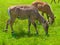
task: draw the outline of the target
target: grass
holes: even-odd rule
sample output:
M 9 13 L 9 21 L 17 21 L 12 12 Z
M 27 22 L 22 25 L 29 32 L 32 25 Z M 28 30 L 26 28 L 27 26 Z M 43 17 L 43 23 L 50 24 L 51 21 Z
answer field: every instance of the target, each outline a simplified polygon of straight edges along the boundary
M 45 34 L 44 30 L 42 26 L 37 24 L 39 33 L 39 36 L 36 36 L 35 34 L 35 30 L 33 26 L 31 24 L 31 36 L 28 36 L 27 32 L 28 34 L 28 20 L 22 20 L 24 21 L 17 19 L 16 20 L 14 24 L 14 28 L 15 34 L 12 35 L 11 32 L 10 26 L 7 33 L 2 31 L 4 30 L 6 26 L 6 22 L 9 18 L 7 10 L 8 8 L 9 7 L 13 5 L 24 5 L 22 4 L 26 5 L 25 4 L 31 5 L 31 3 L 35 0 L 26 0 L 28 1 L 24 0 L 0 0 L 0 45 L 60 45 L 60 3 L 58 4 L 59 3 L 56 4 L 52 3 L 51 5 L 49 0 L 48 1 L 46 0 L 42 0 L 45 2 L 49 3 L 49 4 L 51 7 L 53 12 L 56 17 L 55 22 L 54 24 L 49 26 L 49 34 L 50 36 L 49 37 L 45 36 Z

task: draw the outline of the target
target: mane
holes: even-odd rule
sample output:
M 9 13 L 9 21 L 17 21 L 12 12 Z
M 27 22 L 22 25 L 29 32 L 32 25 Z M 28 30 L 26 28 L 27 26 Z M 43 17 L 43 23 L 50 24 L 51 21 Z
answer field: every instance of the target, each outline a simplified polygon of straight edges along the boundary
M 43 5 L 47 4 L 44 2 L 33 2 L 32 5 L 38 4 Z

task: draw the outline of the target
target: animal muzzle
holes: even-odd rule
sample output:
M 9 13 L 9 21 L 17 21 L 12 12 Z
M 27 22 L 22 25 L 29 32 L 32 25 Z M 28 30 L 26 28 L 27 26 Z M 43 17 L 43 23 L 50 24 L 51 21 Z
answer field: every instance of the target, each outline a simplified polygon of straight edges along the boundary
M 49 19 L 49 24 L 53 24 L 54 23 L 54 19 Z

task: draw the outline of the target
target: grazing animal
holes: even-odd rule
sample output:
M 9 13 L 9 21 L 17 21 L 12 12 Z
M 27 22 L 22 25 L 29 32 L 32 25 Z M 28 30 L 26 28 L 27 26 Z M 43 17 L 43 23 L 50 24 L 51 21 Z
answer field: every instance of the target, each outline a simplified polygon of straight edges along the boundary
M 52 12 L 50 7 L 47 3 L 43 2 L 33 2 L 32 5 L 36 7 L 36 9 L 37 7 L 40 12 L 41 10 L 43 17 L 45 12 L 48 20 L 48 23 L 49 21 L 52 25 L 54 22 L 54 17 L 55 19 L 53 12 Z M 49 19 L 50 16 L 50 21 Z
M 14 7 L 10 7 L 8 10 L 8 11 L 10 18 L 7 22 L 6 27 L 6 32 L 8 29 L 8 27 L 9 23 L 13 34 L 13 24 L 16 19 L 16 18 L 20 18 L 20 20 L 23 20 L 28 19 L 28 33 L 30 33 L 30 28 L 31 22 L 34 26 L 37 34 L 38 34 L 37 26 L 36 25 L 35 20 L 37 20 L 42 23 L 43 26 L 47 36 L 48 34 L 48 27 L 49 29 L 48 22 L 39 14 L 38 9 L 33 6 L 12 6 Z

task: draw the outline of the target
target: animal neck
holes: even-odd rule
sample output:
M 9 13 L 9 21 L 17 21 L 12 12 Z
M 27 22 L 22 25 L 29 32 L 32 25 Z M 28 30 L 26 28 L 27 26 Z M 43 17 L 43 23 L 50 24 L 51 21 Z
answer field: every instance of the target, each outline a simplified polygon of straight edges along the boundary
M 49 18 L 54 19 L 54 15 L 51 11 L 50 16 L 51 17 Z
M 39 22 L 44 23 L 46 21 L 39 13 L 37 16 Z

